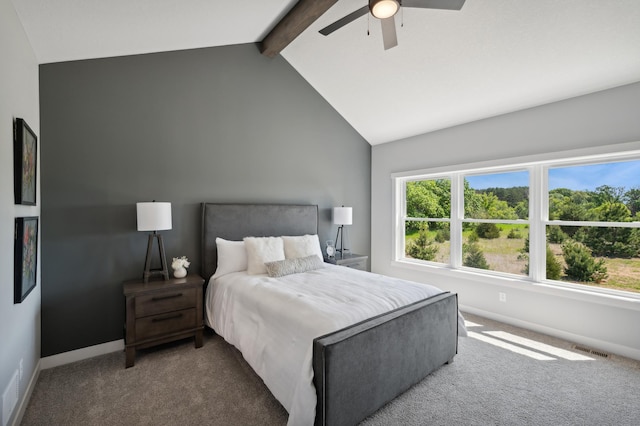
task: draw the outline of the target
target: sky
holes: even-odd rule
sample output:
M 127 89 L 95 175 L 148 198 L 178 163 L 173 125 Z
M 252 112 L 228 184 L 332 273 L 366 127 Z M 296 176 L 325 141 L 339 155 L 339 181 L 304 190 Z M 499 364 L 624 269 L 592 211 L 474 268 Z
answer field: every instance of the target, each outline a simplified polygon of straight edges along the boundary
M 575 190 L 595 190 L 598 186 L 607 185 L 614 187 L 622 187 L 627 190 L 633 188 L 640 188 L 640 160 L 632 161 L 601 164 L 554 168 L 549 169 L 549 189 L 564 188 Z M 477 176 L 466 176 L 472 189 L 485 189 L 491 187 L 507 188 L 517 186 L 529 186 L 528 172 L 511 172 Z

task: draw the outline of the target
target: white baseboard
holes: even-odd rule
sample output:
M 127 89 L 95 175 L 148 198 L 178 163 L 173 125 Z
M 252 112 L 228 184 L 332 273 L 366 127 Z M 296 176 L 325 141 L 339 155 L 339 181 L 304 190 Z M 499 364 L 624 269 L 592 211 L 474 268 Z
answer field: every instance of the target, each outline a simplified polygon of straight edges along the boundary
M 640 350 L 597 339 L 592 338 L 537 324 L 502 315 L 468 306 L 460 305 L 459 308 L 462 312 L 466 312 L 507 324 L 527 329 L 584 345 L 610 353 L 637 360 L 640 360 Z
M 41 358 L 40 362 L 40 366 L 43 370 L 78 361 L 113 352 L 124 350 L 124 339 L 105 343 L 63 353 Z
M 25 412 L 38 379 L 40 374 L 41 368 L 41 362 L 39 361 L 36 366 L 27 386 L 26 390 L 19 404 L 13 421 L 12 426 L 19 426 L 21 423 Z

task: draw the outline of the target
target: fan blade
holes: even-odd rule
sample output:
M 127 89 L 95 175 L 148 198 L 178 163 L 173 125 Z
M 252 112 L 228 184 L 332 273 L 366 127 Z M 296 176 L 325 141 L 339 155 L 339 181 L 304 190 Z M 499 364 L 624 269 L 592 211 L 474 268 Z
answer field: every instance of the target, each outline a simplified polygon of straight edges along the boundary
M 326 36 L 348 24 L 356 19 L 369 13 L 369 6 L 363 6 L 363 7 L 351 13 L 320 30 L 319 33 Z
M 388 17 L 390 18 L 381 19 L 382 34 L 384 46 L 384 49 L 387 50 L 398 45 L 397 36 L 395 24 L 395 16 Z
M 403 0 L 400 2 L 402 7 L 425 8 L 441 9 L 452 10 L 460 10 L 464 4 L 466 0 Z

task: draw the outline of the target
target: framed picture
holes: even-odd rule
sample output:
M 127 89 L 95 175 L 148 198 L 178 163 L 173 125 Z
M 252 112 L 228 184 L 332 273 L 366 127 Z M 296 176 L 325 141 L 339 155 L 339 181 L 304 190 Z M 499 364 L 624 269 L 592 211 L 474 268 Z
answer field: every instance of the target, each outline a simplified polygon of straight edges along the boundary
M 38 217 L 24 217 L 15 219 L 14 258 L 14 303 L 21 303 L 36 286 L 37 268 L 38 234 Z
M 37 136 L 22 118 L 16 118 L 14 134 L 14 182 L 15 204 L 32 205 L 36 205 L 37 161 Z

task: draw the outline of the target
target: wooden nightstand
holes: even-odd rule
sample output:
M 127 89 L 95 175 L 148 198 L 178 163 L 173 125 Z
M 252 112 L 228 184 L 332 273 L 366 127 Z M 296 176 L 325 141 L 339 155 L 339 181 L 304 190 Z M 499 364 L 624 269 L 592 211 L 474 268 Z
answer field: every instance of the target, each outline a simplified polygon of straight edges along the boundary
M 348 267 L 355 269 L 366 271 L 368 270 L 367 265 L 368 256 L 352 253 L 341 255 L 340 253 L 336 253 L 336 257 L 330 258 L 325 255 L 324 260 L 325 262 Z
M 203 278 L 195 274 L 184 277 L 161 281 L 150 281 L 146 284 L 142 279 L 123 282 L 123 292 L 126 299 L 126 327 L 125 335 L 126 367 L 133 367 L 135 360 L 135 353 L 137 349 L 147 348 L 160 344 L 193 336 L 195 340 L 195 347 L 200 348 L 203 343 Z

